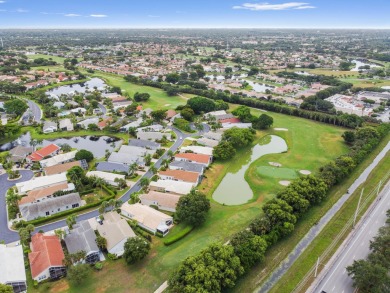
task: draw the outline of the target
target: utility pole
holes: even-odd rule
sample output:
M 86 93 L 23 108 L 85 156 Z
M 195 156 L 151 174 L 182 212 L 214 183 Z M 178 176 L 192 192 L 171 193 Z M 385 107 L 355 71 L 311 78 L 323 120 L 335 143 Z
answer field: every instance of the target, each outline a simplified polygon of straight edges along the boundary
M 364 188 L 363 188 L 360 195 L 356 211 L 355 212 L 353 223 L 353 229 L 355 226 L 355 224 L 359 208 L 360 208 L 361 199 L 364 191 Z
M 314 278 L 315 277 L 316 279 L 318 270 L 319 262 L 319 256 L 316 263 L 315 272 Z

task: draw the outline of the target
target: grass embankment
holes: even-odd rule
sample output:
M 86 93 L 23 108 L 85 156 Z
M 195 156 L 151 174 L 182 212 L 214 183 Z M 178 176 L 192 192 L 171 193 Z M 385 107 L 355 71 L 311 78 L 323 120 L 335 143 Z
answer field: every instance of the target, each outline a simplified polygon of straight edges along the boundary
M 339 199 L 343 195 L 344 195 L 353 182 L 357 179 L 364 170 L 374 159 L 387 143 L 390 137 L 388 135 L 375 150 L 352 172 L 351 176 L 340 184 L 334 187 L 329 191 L 328 200 L 317 206 L 313 206 L 300 220 L 295 227 L 294 233 L 281 241 L 268 250 L 264 262 L 256 266 L 247 275 L 240 279 L 236 287 L 230 292 L 250 292 L 260 286 L 288 255 L 298 243 L 306 234 L 312 226 L 319 221 L 322 217 Z M 327 238 L 328 244 L 332 241 L 333 238 Z M 316 260 L 321 253 L 317 253 L 314 258 Z M 297 274 L 297 272 L 292 270 L 292 275 Z M 301 278 L 306 273 L 300 273 Z M 356 208 L 356 204 L 352 207 Z M 344 225 L 340 225 L 340 229 Z M 327 248 L 326 244 L 323 248 Z
M 68 285 L 66 279 L 58 282 L 49 284 L 50 288 L 45 287 L 46 291 L 32 289 L 31 292 L 151 292 L 158 288 L 168 277 L 171 272 L 187 257 L 196 254 L 213 242 L 219 241 L 224 243 L 235 233 L 242 230 L 256 217 L 261 213 L 261 208 L 264 198 L 272 196 L 281 186 L 276 184 L 275 189 L 271 189 L 269 184 L 268 190 L 256 191 L 254 200 L 247 204 L 235 206 L 225 206 L 211 200 L 211 208 L 205 224 L 201 227 L 195 229 L 183 239 L 169 246 L 164 246 L 163 239 L 153 237 L 152 249 L 146 259 L 135 265 L 127 267 L 122 259 L 115 262 L 107 261 L 102 271 L 93 273 L 87 279 L 84 285 L 76 288 Z M 284 127 L 289 129 L 288 133 L 290 137 L 287 141 L 290 150 L 285 154 L 279 156 L 286 156 L 290 163 L 284 161 L 286 167 L 295 160 L 299 160 L 304 168 L 308 168 L 314 170 L 327 161 L 347 151 L 340 136 L 344 129 L 296 117 L 292 117 L 275 113 L 269 113 L 275 120 L 275 127 Z M 238 151 L 235 159 L 224 163 L 215 163 L 205 172 L 206 177 L 198 189 L 206 193 L 210 200 L 214 190 L 230 168 L 234 168 L 243 163 L 250 147 Z M 271 131 L 257 132 L 257 142 L 264 136 L 275 132 Z M 173 229 L 172 234 L 179 233 L 182 227 L 178 224 L 177 232 Z M 252 110 L 253 115 L 260 115 L 261 111 L 257 110 Z M 273 161 L 265 156 L 266 161 Z M 324 134 L 330 132 L 330 137 Z M 307 162 L 312 159 L 315 162 Z
M 362 202 L 364 202 L 364 198 L 373 190 L 390 170 L 390 156 L 385 156 L 370 174 L 365 182 L 353 193 L 340 210 L 324 228 L 321 232 L 280 280 L 275 285 L 270 292 L 287 292 L 292 292 L 306 274 L 315 264 L 318 257 L 322 255 L 341 231 L 345 225 L 355 213 L 356 209 L 362 189 L 364 188 Z M 343 237 L 341 237 L 337 244 L 324 259 L 321 259 L 321 265 L 318 272 L 322 270 L 324 266 L 332 256 L 348 235 L 349 230 Z M 359 212 L 358 221 L 375 199 L 375 197 L 371 197 L 360 213 Z M 311 283 L 307 283 L 300 292 L 305 292 L 305 291 Z M 390 141 L 390 134 L 387 139 L 384 142 Z M 382 188 L 383 188 L 386 182 L 382 182 Z M 310 280 L 313 281 L 314 277 Z M 383 148 L 384 143 L 382 143 Z
M 91 76 L 100 78 L 104 80 L 111 86 L 118 86 L 126 93 L 133 97 L 136 92 L 149 93 L 151 97 L 147 102 L 143 102 L 142 104 L 144 108 L 150 108 L 154 110 L 165 109 L 173 109 L 180 105 L 185 105 L 188 96 L 186 95 L 168 96 L 164 90 L 157 88 L 135 84 L 125 81 L 122 76 L 117 75 L 108 73 L 100 72 L 96 72 Z

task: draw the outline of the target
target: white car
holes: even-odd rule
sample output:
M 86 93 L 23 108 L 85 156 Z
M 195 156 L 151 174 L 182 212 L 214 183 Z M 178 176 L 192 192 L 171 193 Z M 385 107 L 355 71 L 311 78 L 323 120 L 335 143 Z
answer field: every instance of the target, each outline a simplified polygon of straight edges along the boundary
M 181 140 L 184 138 L 181 136 L 178 138 Z

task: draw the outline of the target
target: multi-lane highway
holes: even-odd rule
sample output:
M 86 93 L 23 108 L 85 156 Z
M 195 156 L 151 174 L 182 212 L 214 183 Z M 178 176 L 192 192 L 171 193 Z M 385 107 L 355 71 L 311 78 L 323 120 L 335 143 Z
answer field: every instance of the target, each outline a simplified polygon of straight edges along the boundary
M 326 266 L 323 274 L 319 276 L 319 281 L 313 288 L 312 292 L 315 293 L 319 292 L 334 293 L 351 293 L 355 292 L 355 288 L 352 287 L 352 280 L 346 271 L 346 267 L 351 265 L 353 261 L 366 258 L 370 251 L 369 249 L 370 241 L 377 233 L 380 227 L 382 227 L 385 223 L 387 218 L 386 211 L 390 209 L 390 180 L 379 195 L 374 203 L 348 238 L 344 242 L 332 259 Z

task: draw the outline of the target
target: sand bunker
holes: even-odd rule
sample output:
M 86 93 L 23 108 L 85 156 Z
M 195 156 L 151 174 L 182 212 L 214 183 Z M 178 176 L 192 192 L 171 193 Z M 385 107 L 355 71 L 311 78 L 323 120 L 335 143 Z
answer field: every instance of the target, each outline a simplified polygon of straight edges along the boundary
M 269 165 L 276 167 L 281 167 L 282 165 L 282 164 L 275 162 L 269 162 Z
M 279 131 L 288 131 L 288 129 L 286 128 L 274 128 L 274 130 Z
M 310 175 L 311 173 L 311 171 L 307 170 L 300 170 L 299 173 L 301 173 L 303 175 Z
M 163 106 L 170 106 L 172 104 L 166 104 Z
M 283 180 L 278 182 L 280 183 L 279 184 L 283 186 L 288 186 L 291 182 L 287 180 Z

